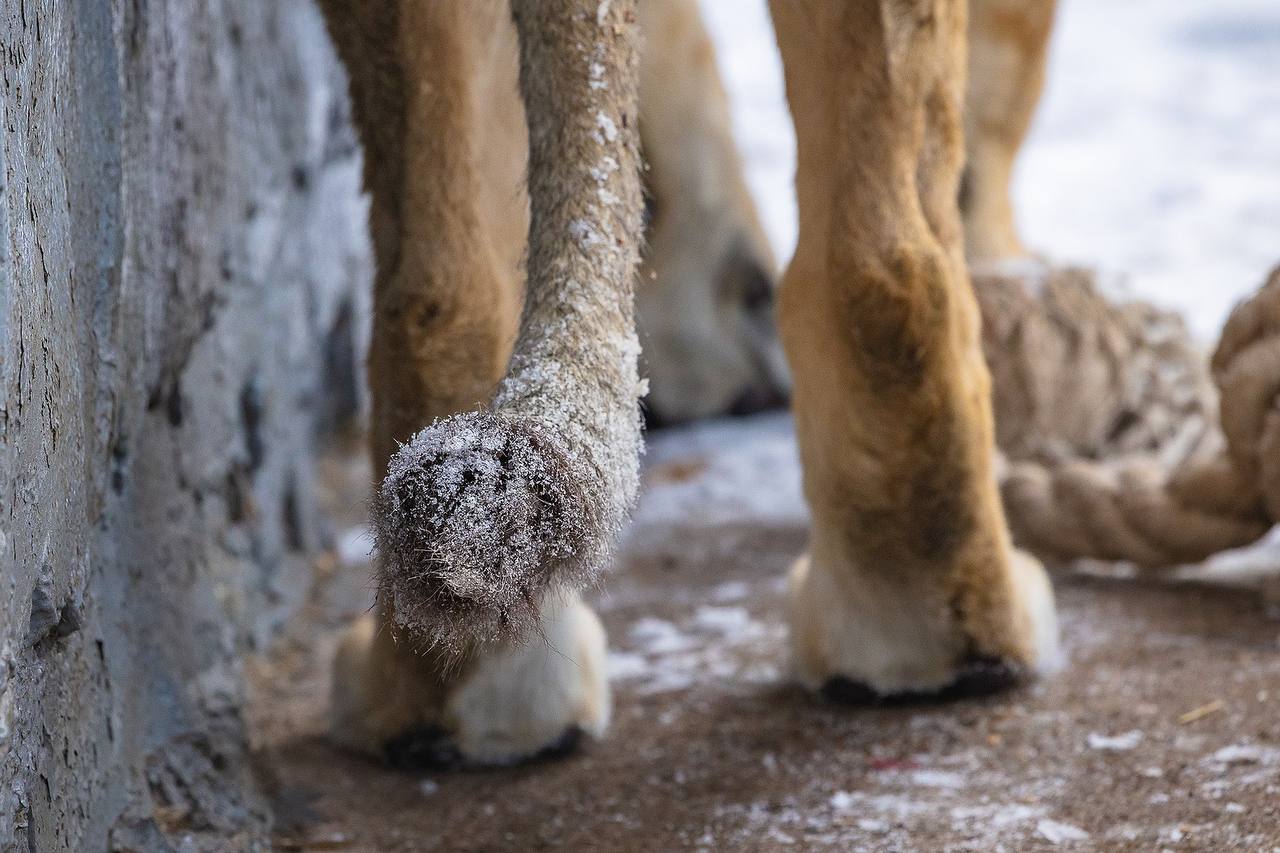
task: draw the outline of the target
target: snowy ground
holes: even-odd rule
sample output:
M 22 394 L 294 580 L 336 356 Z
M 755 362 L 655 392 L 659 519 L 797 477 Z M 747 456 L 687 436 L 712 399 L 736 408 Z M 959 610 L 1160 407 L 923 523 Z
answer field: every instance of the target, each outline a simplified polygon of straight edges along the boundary
M 1100 267 L 1115 292 L 1137 295 L 1184 311 L 1197 336 L 1211 342 L 1233 303 L 1259 286 L 1266 271 L 1280 260 L 1280 2 L 1265 0 L 1060 0 L 1046 93 L 1016 174 L 1015 199 L 1025 242 L 1056 259 Z M 750 183 L 780 258 L 789 257 L 797 235 L 793 192 L 794 142 L 765 0 L 701 0 L 732 98 L 735 129 L 746 160 Z
M 526 850 L 951 850 L 1280 850 L 1280 663 L 1277 628 L 1252 590 L 1066 574 L 1055 579 L 1066 666 L 1051 678 L 986 700 L 880 709 L 849 708 L 820 700 L 788 684 L 781 578 L 806 536 L 785 418 L 767 417 L 664 434 L 653 441 L 639 519 L 596 606 L 609 635 L 614 718 L 608 737 L 567 759 L 514 770 L 463 772 L 428 767 L 408 774 L 336 749 L 325 735 L 329 662 L 339 627 L 368 608 L 368 545 L 353 537 L 336 560 L 320 560 L 310 602 L 266 658 L 251 663 L 250 727 L 275 809 L 277 849 L 313 851 Z M 327 508 L 351 525 L 358 522 L 369 473 L 362 454 L 348 453 L 321 466 Z M 751 459 L 763 460 L 761 477 L 749 478 Z

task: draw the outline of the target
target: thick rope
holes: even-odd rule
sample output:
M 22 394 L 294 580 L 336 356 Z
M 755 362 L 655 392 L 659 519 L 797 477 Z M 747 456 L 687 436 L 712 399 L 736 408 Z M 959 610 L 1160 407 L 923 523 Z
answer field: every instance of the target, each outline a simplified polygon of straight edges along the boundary
M 1100 387 L 1081 366 L 1089 361 L 1087 353 L 1109 346 L 1105 361 L 1127 350 L 1088 324 L 1072 331 L 1069 315 L 1062 313 L 1062 281 L 1040 290 L 1038 299 L 1027 282 L 1021 285 L 1025 297 L 1038 304 L 1016 323 L 1023 328 L 1066 328 L 1071 359 L 1050 369 L 1074 374 L 1072 381 L 1035 387 L 1035 380 L 1024 383 L 1038 401 L 1052 401 L 1049 418 L 1015 421 L 1000 432 L 1013 438 L 1006 449 L 1011 459 L 1001 477 L 1005 508 L 1016 543 L 1050 559 L 1098 558 L 1129 561 L 1152 568 L 1199 562 L 1225 549 L 1241 547 L 1259 539 L 1280 517 L 1280 267 L 1273 271 L 1259 293 L 1233 310 L 1209 366 L 1219 399 L 1220 424 L 1205 415 L 1212 411 L 1212 389 L 1198 387 L 1193 352 L 1184 330 L 1157 339 L 1136 337 L 1138 351 L 1149 353 L 1126 366 L 1116 361 Z M 1063 351 L 1009 348 L 1007 312 L 992 299 L 984 299 L 984 321 L 992 326 L 988 355 L 996 378 L 997 423 L 1001 415 L 1001 398 L 1022 393 L 1008 378 L 1018 374 L 1010 353 L 1035 353 L 1035 359 L 1061 359 Z M 1129 382 L 1159 391 L 1117 422 L 1117 435 L 1138 429 L 1142 455 L 1132 455 L 1133 442 L 1098 440 L 1100 432 L 1081 431 L 1076 427 L 1083 420 L 1093 424 L 1118 397 L 1090 398 L 1089 387 L 1122 388 Z M 1155 309 L 1107 306 L 1087 283 L 1071 285 L 1076 297 L 1108 318 L 1093 325 L 1133 330 L 1131 320 Z M 1076 459 L 1058 458 L 1052 453 L 1064 447 L 1075 451 Z M 1045 439 L 1036 444 L 1022 437 L 1043 429 Z M 976 287 L 1009 287 L 978 279 Z M 1072 409 L 1079 407 L 1095 416 L 1093 421 Z
M 975 266 L 972 282 L 983 314 L 983 346 L 992 373 L 998 447 L 1011 460 L 1058 464 L 1074 458 L 1106 459 L 1135 454 L 1156 454 L 1167 467 L 1175 467 L 1187 457 L 1205 453 L 1214 442 L 1217 401 L 1204 352 L 1192 344 L 1181 317 L 1141 302 L 1116 303 L 1103 298 L 1087 269 L 1053 267 L 1031 261 Z

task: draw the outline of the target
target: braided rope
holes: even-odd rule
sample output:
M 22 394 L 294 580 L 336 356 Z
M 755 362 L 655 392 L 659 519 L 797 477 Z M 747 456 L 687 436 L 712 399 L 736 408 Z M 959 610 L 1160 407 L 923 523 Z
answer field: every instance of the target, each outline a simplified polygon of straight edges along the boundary
M 1150 443 L 1139 456 L 1098 443 L 1074 442 L 1075 458 L 1057 457 L 1015 443 L 1002 477 L 1004 503 L 1015 542 L 1046 558 L 1127 560 L 1147 568 L 1197 563 L 1221 551 L 1256 542 L 1280 517 L 1280 266 L 1258 292 L 1233 311 L 1210 363 L 1221 420 L 1211 419 L 1213 389 L 1196 388 L 1195 372 L 1184 370 L 1190 348 L 1184 332 L 1153 343 L 1140 336 L 1119 337 L 1156 357 L 1133 361 L 1129 371 L 1164 371 L 1163 360 L 1172 356 L 1183 376 L 1180 392 L 1169 395 L 1180 383 L 1148 382 L 1165 396 L 1147 399 L 1159 416 L 1153 432 L 1151 409 L 1120 421 L 1130 428 L 1137 416 Z M 1137 316 L 1128 305 L 1099 311 L 1096 290 L 1076 284 L 1094 317 L 1106 317 L 1104 324 L 1130 331 L 1136 328 L 1122 318 Z M 997 422 L 1001 415 L 1001 359 L 1008 359 L 1008 351 L 994 351 L 988 341 L 988 354 L 996 378 Z M 1041 289 L 1040 299 L 1050 327 L 1066 318 L 1052 293 Z M 1053 388 L 1037 390 L 1058 408 L 1099 404 L 1099 400 L 1063 398 Z M 1099 346 L 1087 329 L 1071 338 L 1077 347 L 1076 363 L 1063 367 L 1078 374 L 1079 350 Z M 1124 386 L 1123 367 L 1113 358 L 1106 388 Z M 1168 413 L 1191 415 L 1178 431 Z M 1124 355 L 1125 347 L 1112 345 L 1111 355 Z M 1002 429 L 1002 436 L 1019 428 L 1016 424 Z M 982 302 L 980 278 L 974 278 Z M 1034 425 L 1043 428 L 1043 416 Z

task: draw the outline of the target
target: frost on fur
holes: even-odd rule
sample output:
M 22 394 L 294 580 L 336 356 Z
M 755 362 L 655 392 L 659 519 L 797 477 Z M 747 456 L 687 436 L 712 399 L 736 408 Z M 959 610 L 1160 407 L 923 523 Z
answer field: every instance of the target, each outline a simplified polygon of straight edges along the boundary
M 398 624 L 418 639 L 449 652 L 473 640 L 494 640 L 527 633 L 536 619 L 537 605 L 548 586 L 581 581 L 590 564 L 588 543 L 600 538 L 599 524 L 589 509 L 591 502 L 557 438 L 546 431 L 527 427 L 487 411 L 458 415 L 425 428 L 395 454 L 374 503 L 373 517 L 378 554 L 379 592 Z
M 584 3 L 546 4 L 538 0 L 515 0 L 513 10 L 521 45 L 521 84 L 530 130 L 529 170 L 530 226 L 525 306 L 509 368 L 487 411 L 457 415 L 427 427 L 394 455 L 374 507 L 381 605 L 412 640 L 458 655 L 475 643 L 521 639 L 536 632 L 539 608 L 547 593 L 591 583 L 603 567 L 636 496 L 640 444 L 638 345 L 634 332 L 633 303 L 642 207 L 639 172 L 634 4 L 615 0 L 602 13 L 605 23 L 583 13 Z

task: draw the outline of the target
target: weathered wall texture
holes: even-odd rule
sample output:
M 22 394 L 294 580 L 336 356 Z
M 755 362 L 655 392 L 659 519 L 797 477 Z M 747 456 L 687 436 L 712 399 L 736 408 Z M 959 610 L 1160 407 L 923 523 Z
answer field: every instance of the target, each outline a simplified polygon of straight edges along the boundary
M 0 0 L 3 124 L 0 130 L 0 822 L 0 849 L 41 850 L 163 849 L 188 835 L 190 845 L 250 849 L 268 820 L 250 778 L 241 725 L 241 653 L 260 646 L 297 601 L 309 571 L 308 556 L 325 535 L 311 497 L 310 446 L 329 421 L 351 406 L 351 379 L 368 271 L 356 146 L 347 122 L 345 87 L 318 14 L 308 0 Z

